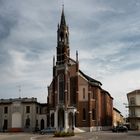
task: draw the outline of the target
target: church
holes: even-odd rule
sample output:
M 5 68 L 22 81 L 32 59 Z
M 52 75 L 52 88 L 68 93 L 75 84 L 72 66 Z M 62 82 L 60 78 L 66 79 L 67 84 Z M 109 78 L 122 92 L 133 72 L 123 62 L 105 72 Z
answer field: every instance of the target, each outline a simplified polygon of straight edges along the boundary
M 64 8 L 62 10 L 60 24 L 58 24 L 57 34 L 57 38 L 56 57 L 53 58 L 53 75 L 52 80 L 48 88 L 48 95 L 47 100 L 48 104 L 47 109 L 47 126 L 56 128 L 57 131 L 66 131 L 64 132 L 73 131 L 88 131 L 105 130 L 110 129 L 112 125 L 113 111 L 113 99 L 109 92 L 101 88 L 102 83 L 99 81 L 92 78 L 86 74 L 82 72 L 79 66 L 78 52 L 76 52 L 76 61 L 70 57 L 69 34 L 69 29 L 67 25 L 65 17 Z

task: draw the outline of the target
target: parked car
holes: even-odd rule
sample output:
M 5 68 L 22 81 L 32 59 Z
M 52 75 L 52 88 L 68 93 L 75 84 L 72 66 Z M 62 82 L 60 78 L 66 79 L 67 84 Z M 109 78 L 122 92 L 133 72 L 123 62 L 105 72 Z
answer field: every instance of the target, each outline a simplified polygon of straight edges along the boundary
M 42 129 L 40 132 L 40 134 L 44 135 L 43 134 L 53 133 L 57 130 L 56 129 L 52 127 L 48 127 L 49 128 Z
M 40 131 L 41 130 L 37 127 L 36 126 L 33 132 L 34 133 L 39 133 Z
M 127 127 L 122 125 L 123 126 L 117 126 L 112 129 L 112 132 L 127 132 L 128 130 L 128 128 Z

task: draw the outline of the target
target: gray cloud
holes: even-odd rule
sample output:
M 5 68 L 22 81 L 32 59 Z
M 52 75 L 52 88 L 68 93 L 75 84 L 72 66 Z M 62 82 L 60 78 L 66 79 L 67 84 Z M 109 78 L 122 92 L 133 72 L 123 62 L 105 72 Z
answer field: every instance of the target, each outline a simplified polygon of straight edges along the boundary
M 65 3 L 65 10 L 66 20 L 69 26 L 70 32 L 70 40 L 71 56 L 75 59 L 75 51 L 79 50 L 80 67 L 84 72 L 95 78 L 103 83 L 103 87 L 109 91 L 114 98 L 116 103 L 121 99 L 121 101 L 124 97 L 126 102 L 126 92 L 133 89 L 138 88 L 139 82 L 136 75 L 139 75 L 140 65 L 140 58 L 139 54 L 140 50 L 140 43 L 139 39 L 140 35 L 140 4 L 139 0 L 87 0 L 89 1 L 81 0 L 74 1 L 68 0 Z M 0 0 L 0 80 L 0 92 L 1 98 L 6 98 L 19 96 L 17 85 L 22 85 L 22 96 L 35 96 L 40 101 L 46 102 L 46 97 L 47 91 L 46 87 L 50 84 L 52 76 L 52 56 L 56 54 L 56 37 L 57 25 L 60 20 L 62 4 L 61 2 L 53 0 L 52 1 L 46 0 L 26 0 L 22 1 L 16 0 L 8 1 L 10 0 Z M 41 93 L 43 98 L 39 97 Z M 132 83 L 127 81 L 133 81 Z

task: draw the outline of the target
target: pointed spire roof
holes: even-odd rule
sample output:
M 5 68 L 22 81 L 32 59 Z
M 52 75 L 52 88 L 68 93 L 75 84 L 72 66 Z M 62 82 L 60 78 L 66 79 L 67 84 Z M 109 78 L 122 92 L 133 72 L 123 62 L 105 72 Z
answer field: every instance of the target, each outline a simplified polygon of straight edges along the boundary
M 62 8 L 61 20 L 60 23 L 60 27 L 62 25 L 66 26 L 66 22 L 64 12 L 64 4 Z

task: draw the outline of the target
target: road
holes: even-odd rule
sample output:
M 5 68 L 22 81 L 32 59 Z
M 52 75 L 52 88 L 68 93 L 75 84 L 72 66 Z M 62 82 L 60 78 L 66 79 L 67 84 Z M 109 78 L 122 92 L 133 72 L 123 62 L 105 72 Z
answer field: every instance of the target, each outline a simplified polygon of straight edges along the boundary
M 31 137 L 36 137 L 36 135 L 27 133 L 0 133 L 0 140 L 31 140 Z
M 0 133 L 0 140 L 66 140 L 64 139 L 71 140 L 140 140 L 140 131 L 130 131 L 127 133 L 113 133 L 109 131 L 101 131 L 97 132 L 91 132 L 76 134 L 74 137 L 54 138 L 53 135 L 42 135 L 26 133 Z
M 139 140 L 140 138 L 140 132 L 136 131 L 138 132 L 131 131 L 127 133 L 113 133 L 110 131 L 104 132 L 106 131 L 103 131 L 99 132 L 94 132 L 90 134 L 91 133 L 82 134 L 79 136 L 82 138 L 78 140 Z

